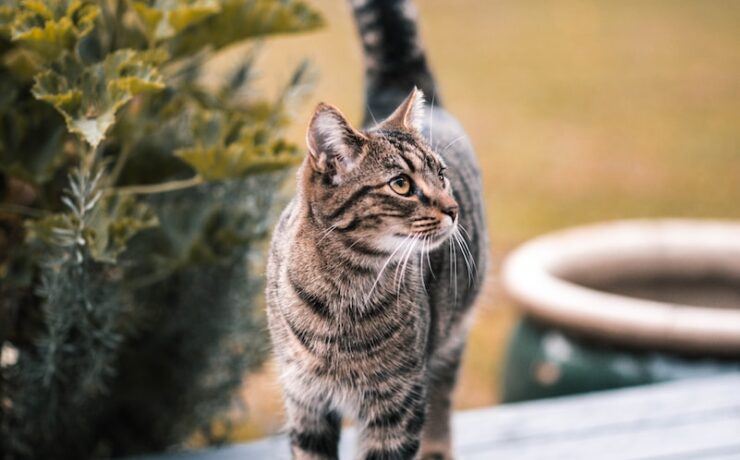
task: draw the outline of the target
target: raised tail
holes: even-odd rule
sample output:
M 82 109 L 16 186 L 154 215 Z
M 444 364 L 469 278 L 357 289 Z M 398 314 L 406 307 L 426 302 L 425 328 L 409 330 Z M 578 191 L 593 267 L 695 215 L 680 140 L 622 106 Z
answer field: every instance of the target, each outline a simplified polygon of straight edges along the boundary
M 388 116 L 408 95 L 414 86 L 423 90 L 428 104 L 440 105 L 435 81 L 428 65 L 417 27 L 417 11 L 411 0 L 350 0 L 364 50 L 366 97 L 365 125 Z

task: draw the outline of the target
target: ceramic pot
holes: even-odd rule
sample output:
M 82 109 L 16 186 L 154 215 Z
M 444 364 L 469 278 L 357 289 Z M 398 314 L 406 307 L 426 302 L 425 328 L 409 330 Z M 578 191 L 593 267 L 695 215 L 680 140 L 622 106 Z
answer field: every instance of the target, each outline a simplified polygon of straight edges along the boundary
M 509 347 L 504 388 L 504 399 L 515 400 L 593 390 L 740 368 L 740 221 L 671 220 L 620 221 L 593 225 L 552 233 L 528 242 L 513 252 L 503 265 L 504 288 L 524 313 L 524 320 L 517 328 Z

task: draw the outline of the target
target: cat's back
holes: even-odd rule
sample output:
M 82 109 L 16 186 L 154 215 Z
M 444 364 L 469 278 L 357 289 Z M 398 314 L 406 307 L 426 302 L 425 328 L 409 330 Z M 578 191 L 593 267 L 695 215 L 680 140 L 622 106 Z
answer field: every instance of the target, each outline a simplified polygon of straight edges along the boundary
M 432 147 L 434 151 L 444 158 L 448 166 L 448 175 L 453 183 L 453 189 L 468 188 L 480 189 L 481 182 L 480 169 L 473 146 L 469 137 L 458 120 L 442 107 L 431 106 L 427 108 L 427 117 L 424 124 L 423 134 Z
M 484 281 L 487 267 L 488 239 L 480 168 L 474 148 L 470 139 L 460 123 L 447 111 L 441 107 L 428 107 L 423 133 L 435 152 L 444 158 L 447 165 L 446 175 L 450 181 L 454 196 L 460 207 L 459 218 L 459 246 L 454 237 L 449 244 L 458 245 L 460 252 L 469 251 L 470 261 L 466 263 L 462 254 L 453 254 L 457 260 L 450 261 L 446 260 L 443 270 L 455 270 L 455 262 L 459 263 L 453 281 L 462 301 L 462 308 L 466 308 L 472 303 Z M 437 251 L 445 251 L 444 247 Z

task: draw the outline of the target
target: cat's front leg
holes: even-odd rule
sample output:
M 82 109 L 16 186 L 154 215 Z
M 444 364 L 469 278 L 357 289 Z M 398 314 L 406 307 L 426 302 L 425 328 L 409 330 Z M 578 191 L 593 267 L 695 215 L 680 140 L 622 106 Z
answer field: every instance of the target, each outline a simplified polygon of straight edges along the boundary
M 291 451 L 293 460 L 338 460 L 338 445 L 341 428 L 341 417 L 334 411 L 319 406 L 315 406 L 308 402 L 301 401 L 295 398 L 286 397 L 286 405 Z
M 454 335 L 437 348 L 428 365 L 428 413 L 422 436 L 421 455 L 421 460 L 453 460 L 450 427 L 452 404 L 452 396 L 465 344 L 465 330 Z
M 421 432 L 424 425 L 426 414 L 426 387 L 421 376 L 413 382 L 392 386 L 393 390 L 384 392 L 372 392 L 363 402 L 360 413 L 360 420 L 361 425 L 359 458 L 363 460 L 409 460 L 417 457 L 420 445 Z

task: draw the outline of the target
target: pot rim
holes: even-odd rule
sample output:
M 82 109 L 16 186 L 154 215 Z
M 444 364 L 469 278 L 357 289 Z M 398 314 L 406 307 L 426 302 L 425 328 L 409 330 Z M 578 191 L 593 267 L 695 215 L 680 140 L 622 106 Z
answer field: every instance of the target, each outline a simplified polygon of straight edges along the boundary
M 569 266 L 601 262 L 605 268 L 615 267 L 619 270 L 666 269 L 672 273 L 725 273 L 740 278 L 740 221 L 673 219 L 626 220 L 595 224 L 551 233 L 534 239 L 514 250 L 504 262 L 502 276 L 504 288 L 526 313 L 545 321 L 594 337 L 603 338 L 625 345 L 646 345 L 692 352 L 708 352 L 720 354 L 740 354 L 740 309 L 727 309 L 656 301 L 603 292 L 567 280 L 558 275 Z

